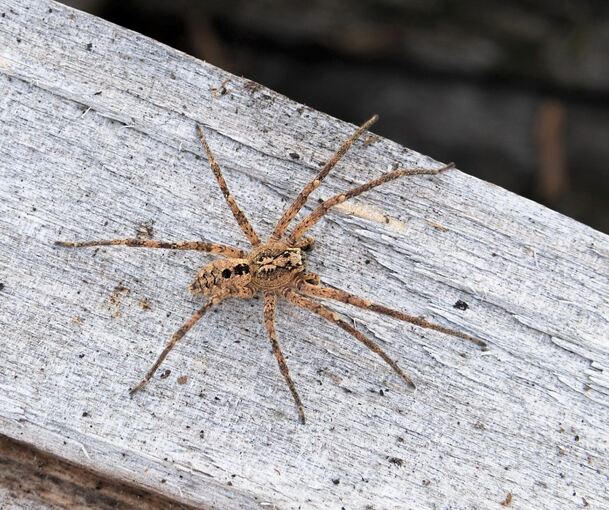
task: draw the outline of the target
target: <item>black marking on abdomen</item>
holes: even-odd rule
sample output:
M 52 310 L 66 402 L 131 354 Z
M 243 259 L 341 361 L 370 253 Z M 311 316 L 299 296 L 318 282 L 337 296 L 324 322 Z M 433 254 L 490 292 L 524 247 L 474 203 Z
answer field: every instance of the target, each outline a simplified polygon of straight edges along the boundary
M 245 264 L 237 264 L 234 269 L 236 275 L 240 276 L 244 274 L 249 274 L 250 270 L 249 265 Z

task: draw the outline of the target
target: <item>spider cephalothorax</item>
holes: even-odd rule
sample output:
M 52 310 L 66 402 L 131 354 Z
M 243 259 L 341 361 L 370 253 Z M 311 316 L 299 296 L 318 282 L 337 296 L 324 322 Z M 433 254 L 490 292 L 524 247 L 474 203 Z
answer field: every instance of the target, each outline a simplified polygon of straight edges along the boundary
M 298 247 L 292 247 L 283 242 L 271 242 L 259 246 L 252 253 L 249 258 L 252 269 L 252 286 L 257 290 L 276 290 L 286 287 L 300 277 L 305 270 L 305 263 L 303 251 Z
M 470 341 L 486 350 L 486 343 L 471 336 L 422 319 L 372 302 L 341 290 L 323 285 L 318 274 L 306 272 L 304 253 L 315 241 L 303 235 L 334 206 L 377 186 L 403 176 L 416 175 L 433 175 L 453 167 L 451 163 L 437 169 L 412 168 L 395 170 L 382 175 L 378 178 L 321 202 L 313 211 L 296 225 L 289 235 L 286 230 L 311 194 L 364 131 L 378 119 L 374 115 L 350 137 L 305 187 L 281 217 L 267 242 L 262 242 L 231 194 L 201 128 L 197 125 L 197 131 L 213 172 L 234 216 L 253 248 L 250 252 L 220 244 L 201 241 L 164 242 L 151 240 L 129 239 L 77 242 L 56 242 L 60 246 L 77 247 L 119 245 L 131 247 L 140 247 L 203 251 L 224 257 L 208 264 L 199 270 L 190 288 L 192 293 L 206 298 L 206 302 L 193 315 L 172 337 L 141 381 L 130 390 L 131 395 L 144 387 L 174 346 L 211 307 L 228 298 L 251 298 L 261 291 L 264 296 L 264 319 L 274 354 L 297 407 L 301 422 L 305 421 L 304 409 L 282 353 L 275 329 L 275 311 L 277 298 L 283 298 L 300 307 L 308 310 L 337 325 L 383 359 L 402 379 L 409 387 L 414 388 L 412 380 L 382 348 L 317 299 L 331 299 L 373 311 L 426 328 L 431 329 Z

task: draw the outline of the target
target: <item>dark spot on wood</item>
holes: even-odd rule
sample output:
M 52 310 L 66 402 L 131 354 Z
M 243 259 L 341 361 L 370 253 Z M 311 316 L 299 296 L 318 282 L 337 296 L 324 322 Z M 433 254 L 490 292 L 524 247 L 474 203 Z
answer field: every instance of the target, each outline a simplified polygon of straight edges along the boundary
M 81 359 L 85 357 L 85 355 L 86 354 L 82 353 L 77 356 Z
M 461 300 L 458 300 L 453 306 L 454 308 L 465 311 L 466 310 L 469 308 L 469 305 L 465 302 Z
M 332 483 L 335 485 L 339 485 L 340 481 L 340 479 L 336 478 L 337 479 L 332 479 Z
M 580 439 L 580 436 L 579 435 L 575 435 L 574 438 L 574 439 L 577 443 Z
M 88 412 L 86 411 L 85 410 L 82 414 L 82 418 L 83 417 L 85 418 L 90 416 Z
M 98 96 L 102 95 L 102 91 L 98 91 L 93 94 L 94 96 Z
M 390 463 L 398 466 L 402 466 L 403 465 L 403 461 L 401 458 L 393 457 L 389 457 L 388 460 Z
M 0 282 L 0 291 L 2 291 L 4 289 L 5 285 L 4 283 Z
M 222 271 L 222 276 L 225 278 L 230 278 L 232 274 L 231 270 L 227 268 Z
M 183 385 L 187 383 L 188 377 L 186 376 L 179 376 L 177 379 L 178 384 Z
M 300 158 L 299 154 L 298 154 L 295 152 L 290 152 L 289 155 L 293 160 L 299 160 Z
M 380 389 L 379 391 L 379 395 L 382 396 L 386 395 L 385 394 L 383 390 L 384 389 Z
M 205 439 L 204 438 L 205 435 L 204 430 L 201 430 L 199 434 L 199 436 L 201 439 Z
M 21 43 L 21 38 L 16 38 L 17 43 Z
M 160 376 L 161 379 L 166 379 L 171 374 L 171 370 L 170 369 L 166 369 Z
M 91 51 L 93 47 L 93 45 L 90 41 L 89 43 L 87 43 L 86 47 L 87 51 Z

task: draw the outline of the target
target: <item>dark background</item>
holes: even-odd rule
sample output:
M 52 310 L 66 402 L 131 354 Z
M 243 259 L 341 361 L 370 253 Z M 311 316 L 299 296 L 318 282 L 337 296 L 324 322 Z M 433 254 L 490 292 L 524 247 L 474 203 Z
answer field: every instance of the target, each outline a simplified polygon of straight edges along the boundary
M 195 0 L 66 0 L 68 4 L 137 31 L 239 75 L 247 77 L 314 108 L 357 124 L 378 112 L 382 118 L 373 131 L 442 161 L 454 161 L 465 171 L 540 202 L 603 231 L 609 232 L 609 7 L 608 1 L 512 0 L 508 1 L 390 0 L 248 0 L 215 1 Z

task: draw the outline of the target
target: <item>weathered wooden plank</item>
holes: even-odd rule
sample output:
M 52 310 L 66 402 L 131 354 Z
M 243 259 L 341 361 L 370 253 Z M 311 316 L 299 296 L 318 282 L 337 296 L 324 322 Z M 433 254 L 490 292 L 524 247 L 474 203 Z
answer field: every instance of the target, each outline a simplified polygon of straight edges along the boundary
M 438 334 L 337 305 L 393 355 L 418 383 L 417 393 L 410 394 L 388 368 L 334 327 L 282 303 L 277 327 L 310 420 L 300 426 L 265 336 L 260 301 L 226 303 L 195 328 L 164 363 L 171 372 L 131 400 L 126 390 L 144 373 L 168 337 L 199 304 L 185 291 L 197 268 L 210 258 L 196 254 L 123 249 L 64 251 L 52 246 L 56 239 L 88 239 L 129 236 L 152 229 L 155 239 L 172 240 L 199 238 L 247 247 L 216 185 L 194 134 L 195 122 L 202 123 L 236 197 L 261 233 L 267 236 L 285 206 L 353 127 L 138 35 L 55 3 L 0 0 L 0 283 L 0 432 L 103 475 L 141 486 L 194 506 L 217 508 L 410 508 L 497 508 L 510 492 L 514 508 L 602 508 L 607 502 L 609 367 L 609 239 L 604 235 L 520 197 L 457 171 L 399 182 L 369 194 L 342 211 L 331 214 L 314 231 L 318 242 L 309 263 L 327 282 L 483 338 L 491 345 L 486 353 Z M 434 164 L 430 159 L 381 139 L 355 147 L 314 197 L 324 197 L 364 181 L 395 165 Z
M 60 508 L 81 509 L 98 508 L 104 510 L 116 509 L 169 510 L 179 508 L 183 510 L 193 509 L 182 504 L 178 505 L 158 492 L 146 492 L 111 479 L 107 479 L 31 447 L 0 435 L 0 508 Z

